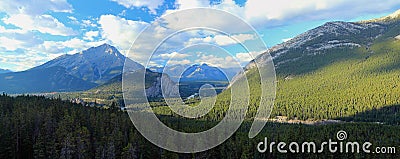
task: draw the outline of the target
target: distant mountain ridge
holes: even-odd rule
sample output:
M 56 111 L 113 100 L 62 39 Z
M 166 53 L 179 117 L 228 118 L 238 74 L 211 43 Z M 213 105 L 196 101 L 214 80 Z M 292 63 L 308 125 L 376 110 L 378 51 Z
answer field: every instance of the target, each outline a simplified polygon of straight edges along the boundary
M 153 71 L 154 72 L 164 73 L 169 75 L 171 79 L 175 82 L 178 82 L 181 77 L 181 74 L 187 69 L 192 69 L 194 66 L 197 67 L 201 65 L 197 64 L 193 65 L 183 64 L 175 64 L 177 65 L 173 65 L 164 67 L 150 67 L 149 69 Z M 208 70 L 214 70 L 219 69 L 224 73 L 225 73 L 229 81 L 232 78 L 239 72 L 240 68 L 223 68 L 213 67 L 206 64 L 206 65 L 200 67 L 205 67 L 202 69 L 206 68 Z M 222 74 L 221 74 L 216 77 L 216 78 L 220 78 L 215 81 L 224 80 L 225 82 L 225 78 L 222 78 Z M 209 73 L 211 74 L 207 75 L 208 76 L 213 76 L 212 73 L 213 72 L 204 72 L 205 74 L 201 76 L 204 76 Z M 210 80 L 216 80 L 212 78 L 214 77 L 210 77 Z
M 13 72 L 7 69 L 1 69 L 0 67 L 0 74 L 2 73 L 6 73 Z
M 228 81 L 228 79 L 226 76 L 219 68 L 207 65 L 208 64 L 202 63 L 204 64 L 195 64 L 186 69 L 182 74 L 182 76 L 180 80 L 182 82 L 204 81 Z

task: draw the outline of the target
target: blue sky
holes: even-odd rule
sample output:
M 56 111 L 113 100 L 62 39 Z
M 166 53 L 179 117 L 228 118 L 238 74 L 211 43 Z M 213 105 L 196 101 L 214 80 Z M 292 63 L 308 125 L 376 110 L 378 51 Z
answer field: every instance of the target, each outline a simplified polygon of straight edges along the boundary
M 1 0 L 0 5 L 0 68 L 21 71 L 39 65 L 60 55 L 77 53 L 88 48 L 106 43 L 116 46 L 122 53 L 126 53 L 133 42 L 142 30 L 161 17 L 177 11 L 198 7 L 212 8 L 226 11 L 243 19 L 254 27 L 268 47 L 278 44 L 308 30 L 316 27 L 328 21 L 356 21 L 382 17 L 400 9 L 400 0 L 387 0 L 383 3 L 379 0 L 297 0 L 282 0 L 278 1 L 270 0 L 165 0 L 45 0 L 36 1 L 28 0 Z M 196 56 L 189 57 L 183 53 L 172 49 L 166 49 L 150 64 L 159 65 L 166 59 L 171 60 L 170 63 L 195 63 L 208 62 L 219 67 L 228 67 L 235 59 L 244 64 L 251 59 L 237 44 L 229 42 L 222 36 L 208 32 L 198 31 L 181 35 L 176 40 L 170 43 L 179 48 L 183 49 L 188 46 L 188 42 L 208 42 L 218 45 L 223 49 L 231 53 L 232 57 L 206 54 L 207 49 L 197 50 Z M 245 33 L 233 35 L 241 42 L 252 40 L 254 35 Z M 143 54 L 139 52 L 131 56 L 134 61 L 145 63 Z M 209 19 L 225 21 L 214 16 Z M 265 50 L 251 53 L 255 56 Z

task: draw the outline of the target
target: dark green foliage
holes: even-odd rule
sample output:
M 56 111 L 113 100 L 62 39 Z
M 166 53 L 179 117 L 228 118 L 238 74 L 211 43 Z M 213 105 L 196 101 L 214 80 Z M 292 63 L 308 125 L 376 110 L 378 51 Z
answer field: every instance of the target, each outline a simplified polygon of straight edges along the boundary
M 256 145 L 267 137 L 271 141 L 296 142 L 313 141 L 317 143 L 336 138 L 336 131 L 345 130 L 348 134 L 348 141 L 369 142 L 373 143 L 372 147 L 381 146 L 395 146 L 400 144 L 399 126 L 391 126 L 376 124 L 352 123 L 333 125 L 313 126 L 289 124 L 268 123 L 262 132 L 255 139 L 249 139 L 247 135 L 251 122 L 247 120 L 232 137 L 222 144 L 210 150 L 194 154 L 179 154 L 160 149 L 147 141 L 134 128 L 127 114 L 114 107 L 108 109 L 85 107 L 55 99 L 47 99 L 43 97 L 27 96 L 9 97 L 5 95 L 0 95 L 0 107 L 2 111 L 0 115 L 0 158 L 266 158 L 370 158 L 399 158 L 399 154 L 366 154 L 338 153 L 332 154 L 327 151 L 320 154 L 303 153 L 299 154 L 279 154 L 276 149 L 271 153 L 258 153 Z M 216 124 L 216 122 L 197 120 L 183 122 L 178 118 L 160 116 L 161 120 L 177 130 L 189 130 L 193 132 L 201 131 L 202 127 L 208 127 Z

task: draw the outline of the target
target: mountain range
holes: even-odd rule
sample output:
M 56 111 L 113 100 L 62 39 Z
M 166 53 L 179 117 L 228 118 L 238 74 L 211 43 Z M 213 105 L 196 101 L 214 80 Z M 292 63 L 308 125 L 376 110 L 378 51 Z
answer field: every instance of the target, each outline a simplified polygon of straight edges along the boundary
M 12 72 L 12 71 L 5 69 L 1 69 L 0 67 L 0 74 L 3 73 L 7 73 Z
M 364 60 L 374 56 L 374 52 L 371 48 L 379 42 L 386 41 L 398 38 L 400 34 L 399 14 L 394 14 L 378 19 L 359 22 L 329 22 L 323 25 L 299 35 L 286 42 L 275 46 L 258 56 L 245 67 L 246 72 L 238 75 L 234 78 L 239 78 L 254 68 L 255 61 L 262 63 L 267 60 L 267 54 L 271 55 L 273 59 L 278 77 L 290 79 L 294 77 L 310 73 L 340 61 L 357 58 L 354 56 L 361 56 Z M 114 47 L 107 44 L 103 44 L 72 55 L 63 55 L 41 65 L 25 71 L 19 72 L 10 72 L 0 74 L 0 85 L 1 91 L 12 93 L 49 92 L 58 91 L 72 91 L 87 90 L 105 84 L 110 84 L 121 75 L 125 60 L 131 64 L 132 68 L 128 68 L 129 71 L 135 71 L 145 68 L 138 63 L 128 59 L 123 55 Z M 175 65 L 164 67 L 152 67 L 146 71 L 168 74 L 171 80 L 175 82 L 180 81 L 193 81 L 197 80 L 220 81 L 231 79 L 239 69 L 228 69 L 212 67 L 206 64 L 199 65 Z M 365 54 L 360 55 L 348 53 L 360 49 L 364 49 Z M 227 75 L 226 79 L 222 71 Z M 183 71 L 182 78 L 179 77 Z
M 133 71 L 145 68 L 138 63 L 128 59 L 123 55 L 114 47 L 108 44 L 104 44 L 99 46 L 90 48 L 84 51 L 71 55 L 63 55 L 58 57 L 39 66 L 20 72 L 12 72 L 0 74 L 0 90 L 9 93 L 28 93 L 51 92 L 80 91 L 90 89 L 98 85 L 103 84 L 122 73 L 125 61 L 129 63 L 131 67 L 126 69 L 129 71 Z
M 12 72 L 5 70 L 0 70 L 0 90 L 9 93 L 31 93 L 54 92 L 85 91 L 94 88 L 97 92 L 103 88 L 107 91 L 114 88 L 116 92 L 120 92 L 121 88 L 114 85 L 121 84 L 121 76 L 125 62 L 130 63 L 129 68 L 125 68 L 127 72 L 134 72 L 145 68 L 138 63 L 127 58 L 123 55 L 114 47 L 108 44 L 104 44 L 96 47 L 92 47 L 88 49 L 72 55 L 63 55 L 58 57 L 39 66 L 20 72 Z M 173 73 L 188 68 L 189 71 L 201 71 L 199 72 L 185 72 L 189 75 L 184 79 L 197 80 L 212 80 L 214 81 L 225 80 L 225 75 L 220 72 L 218 68 L 204 64 L 195 66 L 185 65 L 176 65 L 168 68 L 165 74 L 171 75 L 174 77 L 180 76 Z M 154 77 L 149 81 L 156 81 L 152 83 L 157 84 L 157 77 L 162 75 L 159 69 L 154 71 L 146 70 L 146 74 Z M 159 96 L 160 90 L 149 87 L 154 92 L 149 94 L 154 97 Z M 167 81 L 175 78 L 167 77 L 166 79 L 168 84 L 174 81 Z M 233 76 L 232 70 L 228 70 L 231 71 L 230 76 Z M 192 69 L 196 67 L 200 67 L 197 69 Z
M 182 76 L 180 80 L 182 82 L 202 81 L 228 81 L 228 80 L 224 73 L 216 67 L 209 66 L 205 63 L 200 65 L 198 64 L 196 64 L 189 67 L 182 73 Z
M 226 81 L 231 79 L 239 72 L 240 68 L 224 68 L 214 67 L 205 63 L 203 64 L 196 64 L 192 65 L 184 64 L 179 64 L 163 67 L 150 67 L 149 69 L 154 72 L 165 73 L 169 75 L 171 79 L 175 82 L 179 82 L 179 80 L 184 81 L 199 81 L 203 80 L 210 81 Z

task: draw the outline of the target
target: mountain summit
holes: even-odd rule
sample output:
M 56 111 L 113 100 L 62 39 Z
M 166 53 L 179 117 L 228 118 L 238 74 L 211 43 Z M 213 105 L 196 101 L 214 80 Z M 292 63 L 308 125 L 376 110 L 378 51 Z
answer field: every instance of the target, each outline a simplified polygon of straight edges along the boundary
M 193 65 L 186 69 L 182 74 L 180 81 L 184 82 L 195 81 L 228 81 L 227 77 L 225 75 L 219 68 L 210 66 L 204 63 L 200 65 L 198 64 Z
M 32 69 L 40 69 L 53 67 L 55 66 L 64 67 L 69 74 L 78 78 L 91 82 L 100 84 L 105 82 L 122 73 L 123 68 L 126 57 L 119 52 L 116 48 L 108 44 L 104 44 L 99 46 L 90 48 L 84 51 L 71 55 L 63 55 L 57 58 L 37 67 Z M 127 69 L 132 71 L 137 70 L 143 68 L 143 66 L 129 59 L 126 62 L 130 63 L 131 68 Z

